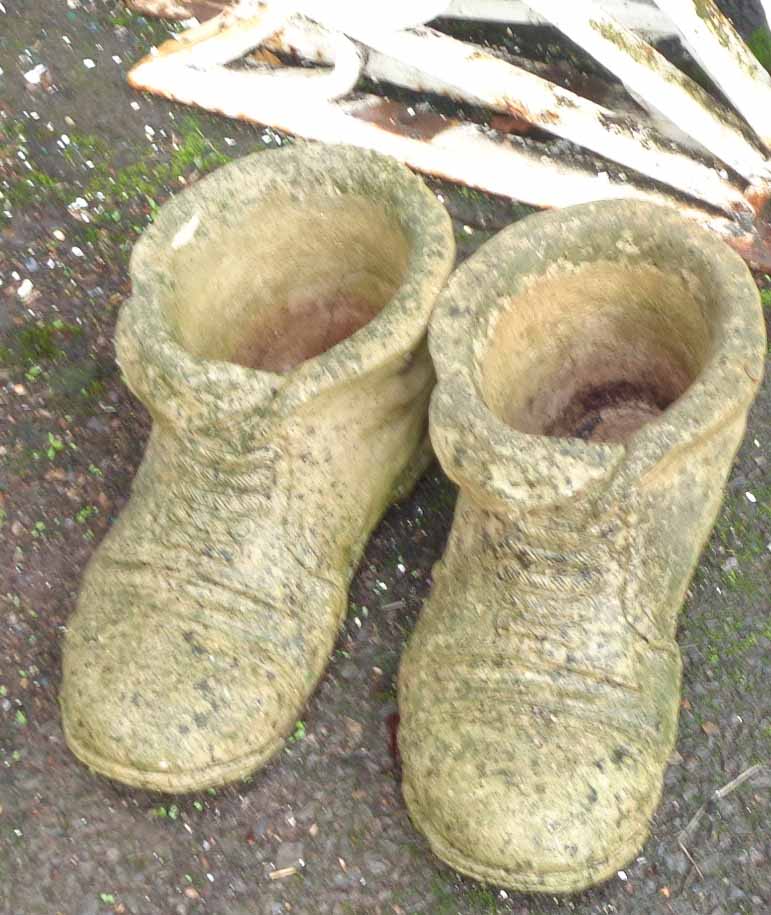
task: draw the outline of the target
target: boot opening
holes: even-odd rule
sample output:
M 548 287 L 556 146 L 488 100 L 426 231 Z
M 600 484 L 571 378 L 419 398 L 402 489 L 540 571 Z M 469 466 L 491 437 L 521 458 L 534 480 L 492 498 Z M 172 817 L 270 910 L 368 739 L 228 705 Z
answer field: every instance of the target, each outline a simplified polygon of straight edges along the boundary
M 704 303 L 696 277 L 685 278 L 650 266 L 630 266 L 609 262 L 595 262 L 570 273 L 562 269 L 554 276 L 541 278 L 508 302 L 491 335 L 489 348 L 482 364 L 482 390 L 487 405 L 503 421 L 522 432 L 558 437 L 575 437 L 597 442 L 622 442 L 682 396 L 706 363 L 711 343 Z
M 336 345 L 371 321 L 393 297 L 404 281 L 410 252 L 406 232 L 381 204 L 350 195 L 297 202 L 287 196 L 275 194 L 243 214 L 243 220 L 235 224 L 230 220 L 201 224 L 191 242 L 178 248 L 172 258 L 173 290 L 167 313 L 181 345 L 198 358 L 226 361 L 265 371 L 284 372 Z

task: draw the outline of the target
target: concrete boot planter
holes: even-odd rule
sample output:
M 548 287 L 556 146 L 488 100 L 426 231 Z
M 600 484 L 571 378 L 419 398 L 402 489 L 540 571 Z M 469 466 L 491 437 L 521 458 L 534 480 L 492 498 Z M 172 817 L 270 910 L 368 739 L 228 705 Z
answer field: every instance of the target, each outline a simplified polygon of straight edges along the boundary
M 134 297 L 123 307 L 116 335 L 118 358 L 128 384 L 153 415 L 153 428 L 129 503 L 90 562 L 65 642 L 61 704 L 67 743 L 81 760 L 99 772 L 130 785 L 170 792 L 193 791 L 246 776 L 281 748 L 323 672 L 347 606 L 347 587 L 363 545 L 387 505 L 425 464 L 428 400 L 434 377 L 424 338 L 431 307 L 453 264 L 454 246 L 449 216 L 422 182 L 397 163 L 366 151 L 298 145 L 284 151 L 260 153 L 223 168 L 166 204 L 135 248 L 131 264 Z
M 460 489 L 449 545 L 435 572 L 434 587 L 404 656 L 399 679 L 404 792 L 413 820 L 442 859 L 463 873 L 518 891 L 574 892 L 611 876 L 641 848 L 661 792 L 663 772 L 676 737 L 682 663 L 674 637 L 678 610 L 721 503 L 723 489 L 763 367 L 765 339 L 757 291 L 747 268 L 729 248 L 668 210 L 638 203 L 604 202 L 531 217 L 501 233 L 459 269 L 438 301 L 428 336 L 439 379 L 430 410 L 431 437 L 441 464 Z

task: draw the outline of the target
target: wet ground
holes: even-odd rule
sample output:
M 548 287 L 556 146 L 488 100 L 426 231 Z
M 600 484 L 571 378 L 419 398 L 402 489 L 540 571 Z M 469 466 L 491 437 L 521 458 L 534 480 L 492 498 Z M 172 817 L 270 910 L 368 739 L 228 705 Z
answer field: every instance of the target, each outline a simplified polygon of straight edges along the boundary
M 227 159 L 284 141 L 272 133 L 136 95 L 124 83 L 128 65 L 168 33 L 170 26 L 130 15 L 119 2 L 3 1 L 0 5 L 0 468 L 0 914 L 5 915 L 186 915 L 261 915 L 331 913 L 342 915 L 613 913 L 720 915 L 767 912 L 771 903 L 768 776 L 762 770 L 718 800 L 713 793 L 771 755 L 769 582 L 771 578 L 770 379 L 762 386 L 716 528 L 684 606 L 679 635 L 685 666 L 680 732 L 650 839 L 637 859 L 602 888 L 567 899 L 519 896 L 463 880 L 435 859 L 410 824 L 401 798 L 395 749 L 394 679 L 402 646 L 414 623 L 450 523 L 455 493 L 435 467 L 408 502 L 391 510 L 373 537 L 352 589 L 350 612 L 325 679 L 307 708 L 290 744 L 267 769 L 242 784 L 199 795 L 171 798 L 129 790 L 94 776 L 73 759 L 63 742 L 57 706 L 61 638 L 84 564 L 126 499 L 148 429 L 146 413 L 124 389 L 114 363 L 111 336 L 117 308 L 128 292 L 127 257 L 133 240 L 165 197 Z M 524 210 L 471 192 L 436 186 L 453 212 L 464 254 Z M 287 867 L 297 875 L 271 879 Z

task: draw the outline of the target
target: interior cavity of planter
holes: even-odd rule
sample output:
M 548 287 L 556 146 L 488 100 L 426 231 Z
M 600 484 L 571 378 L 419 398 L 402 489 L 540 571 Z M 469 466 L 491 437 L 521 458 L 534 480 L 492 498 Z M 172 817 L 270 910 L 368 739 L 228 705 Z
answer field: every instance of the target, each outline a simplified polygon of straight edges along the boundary
M 622 442 L 681 397 L 705 365 L 711 348 L 705 312 L 707 305 L 697 280 L 648 265 L 627 265 L 599 261 L 582 266 L 574 272 L 539 278 L 524 292 L 505 301 L 482 366 L 483 395 L 489 408 L 510 426 L 522 432 L 559 437 L 575 437 L 594 442 Z
M 239 219 L 203 217 L 194 238 L 171 253 L 172 296 L 166 311 L 178 340 L 194 357 L 226 361 L 261 370 L 283 373 L 336 345 L 372 320 L 392 298 L 404 281 L 409 257 L 409 242 L 404 230 L 382 204 L 354 195 L 310 196 L 301 203 L 288 195 L 276 193 L 248 210 L 239 209 Z

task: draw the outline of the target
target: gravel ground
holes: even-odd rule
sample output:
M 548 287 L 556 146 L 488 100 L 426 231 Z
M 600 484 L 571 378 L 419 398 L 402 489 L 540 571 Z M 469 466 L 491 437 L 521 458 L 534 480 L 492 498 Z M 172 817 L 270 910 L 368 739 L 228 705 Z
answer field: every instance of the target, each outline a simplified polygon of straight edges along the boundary
M 383 915 L 502 913 L 541 915 L 554 912 L 707 915 L 768 912 L 771 905 L 768 778 L 763 770 L 718 800 L 713 792 L 769 758 L 769 582 L 771 574 L 771 483 L 769 477 L 770 381 L 764 382 L 719 520 L 690 590 L 678 636 L 686 664 L 679 736 L 650 839 L 636 861 L 602 888 L 567 898 L 519 896 L 463 880 L 436 860 L 410 825 L 399 791 L 394 683 L 401 647 L 413 626 L 451 520 L 455 491 L 436 467 L 429 472 L 409 501 L 390 510 L 371 542 L 352 588 L 350 610 L 327 675 L 305 712 L 294 739 L 273 763 L 249 781 L 214 792 L 172 799 L 126 789 L 94 776 L 69 756 L 61 733 L 57 705 L 62 630 L 73 606 L 83 565 L 126 499 L 148 428 L 146 414 L 124 389 L 115 366 L 110 339 L 117 307 L 128 292 L 127 256 L 134 239 L 163 198 L 229 158 L 282 142 L 275 134 L 136 95 L 124 83 L 128 65 L 167 34 L 170 26 L 128 14 L 119 2 L 4 1 L 0 5 L 0 324 L 0 774 L 0 912 L 4 915 L 187 915 L 277 915 L 284 912 Z M 436 184 L 454 216 L 462 255 L 524 212 L 523 207 Z M 742 29 L 758 24 L 758 5 L 741 3 Z M 295 866 L 298 875 L 273 881 L 272 871 Z M 701 810 L 683 845 L 678 838 Z M 40 64 L 38 84 L 24 78 Z

